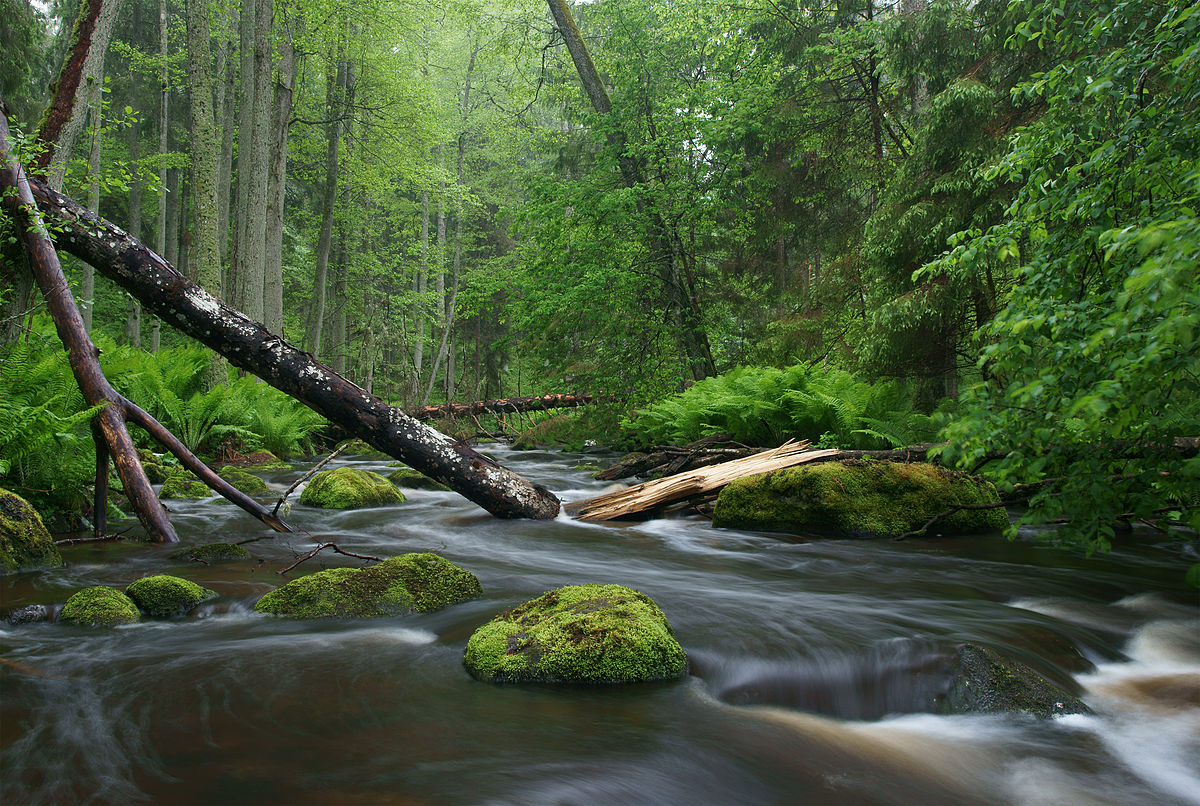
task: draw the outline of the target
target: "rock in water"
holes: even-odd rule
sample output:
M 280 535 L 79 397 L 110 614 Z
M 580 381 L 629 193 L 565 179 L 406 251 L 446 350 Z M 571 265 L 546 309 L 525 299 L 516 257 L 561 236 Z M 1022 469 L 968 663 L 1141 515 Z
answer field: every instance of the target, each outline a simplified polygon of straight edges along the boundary
M 377 473 L 357 468 L 340 467 L 335 469 L 319 472 L 306 486 L 300 498 L 302 504 L 318 507 L 336 509 L 349 509 L 371 507 L 394 503 L 404 503 L 405 497 L 388 479 Z
M 440 491 L 449 491 L 449 487 L 409 467 L 400 467 L 388 473 L 387 479 L 397 486 L 402 488 Z
M 63 561 L 37 511 L 23 497 L 4 489 L 0 489 L 0 574 L 41 567 L 62 565 Z
M 594 684 L 628 683 L 679 678 L 687 672 L 687 658 L 662 611 L 648 596 L 622 585 L 588 585 L 561 587 L 499 615 L 471 636 L 464 654 L 464 666 L 473 677 L 488 682 L 536 682 Z
M 713 526 L 810 534 L 827 534 L 859 537 L 896 536 L 920 529 L 928 520 L 957 506 L 1000 504 L 998 495 L 992 483 L 928 463 L 904 463 L 867 460 L 850 460 L 798 466 L 738 479 L 721 489 L 713 514 Z M 942 518 L 929 528 L 930 534 L 956 534 L 992 531 L 1005 528 L 1009 522 L 1003 506 L 979 509 L 959 509 Z
M 970 643 L 958 647 L 952 661 L 954 671 L 949 691 L 935 701 L 938 712 L 951 714 L 976 713 L 1018 712 L 1041 718 L 1071 714 L 1091 714 L 1091 709 L 1074 695 L 1048 680 L 1027 666 L 1005 658 L 992 650 Z
M 392 557 L 377 565 L 361 569 L 339 568 L 322 571 L 297 579 L 263 596 L 254 607 L 257 612 L 302 619 L 331 617 L 352 618 L 370 618 L 436 610 L 479 595 L 482 591 L 479 581 L 472 573 L 433 553 L 413 553 Z
M 197 499 L 206 498 L 214 495 L 205 483 L 201 481 L 193 474 L 185 470 L 180 469 L 172 472 L 165 481 L 160 492 L 159 497 L 163 499 Z
M 215 542 L 191 547 L 174 553 L 170 555 L 172 559 L 185 560 L 204 563 L 245 559 L 251 558 L 251 554 L 242 546 L 227 542 Z
M 129 596 L 113 588 L 98 586 L 81 590 L 72 595 L 65 603 L 59 615 L 59 622 L 89 626 L 112 626 L 135 623 L 141 619 L 137 606 Z
M 268 495 L 270 491 L 265 481 L 260 477 L 240 468 L 230 465 L 225 465 L 217 474 L 235 488 L 248 495 L 255 496 Z
M 127 587 L 125 593 L 142 610 L 152 617 L 166 618 L 183 614 L 202 601 L 217 596 L 215 592 L 188 580 L 168 575 L 155 575 L 136 580 Z

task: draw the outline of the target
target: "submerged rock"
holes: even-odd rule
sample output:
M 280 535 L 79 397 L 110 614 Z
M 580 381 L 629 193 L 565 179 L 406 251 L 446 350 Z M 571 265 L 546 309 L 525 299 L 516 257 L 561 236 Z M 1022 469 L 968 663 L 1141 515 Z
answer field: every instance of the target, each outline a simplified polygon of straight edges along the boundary
M 386 478 L 398 487 L 414 489 L 441 491 L 449 491 L 449 487 L 409 467 L 400 467 L 390 472 Z
M 761 530 L 855 536 L 897 536 L 921 529 L 931 518 L 959 506 L 999 505 L 999 497 L 992 483 L 931 464 L 848 460 L 798 466 L 735 480 L 720 491 L 713 514 L 713 526 Z M 1003 529 L 1010 523 L 1002 505 L 989 508 L 955 510 L 929 527 L 929 533 L 938 535 L 982 532 Z
M 411 553 L 390 558 L 379 564 L 362 569 L 340 568 L 325 570 L 294 580 L 262 597 L 254 607 L 257 612 L 302 619 L 334 617 L 349 618 L 371 618 L 432 611 L 478 596 L 483 590 L 474 574 L 433 553 Z
M 227 542 L 215 542 L 191 547 L 174 553 L 170 555 L 172 559 L 186 560 L 205 563 L 244 559 L 251 558 L 250 553 L 242 546 Z
M 181 470 L 177 470 L 167 477 L 160 492 L 160 498 L 167 499 L 197 499 L 206 498 L 214 494 L 210 490 L 207 485 L 190 472 Z
M 238 490 L 248 495 L 254 496 L 267 495 L 270 491 L 265 481 L 261 478 L 243 469 L 230 465 L 226 465 L 219 470 L 218 475 Z
M 140 620 L 140 614 L 137 606 L 129 596 L 113 588 L 101 586 L 81 590 L 72 595 L 65 603 L 59 615 L 59 622 L 89 626 L 112 626 L 135 623 Z
M 7 622 L 14 625 L 40 622 L 50 620 L 52 615 L 51 608 L 40 604 L 33 604 L 12 610 L 6 617 Z
M 1091 714 L 1091 709 L 1074 695 L 1023 664 L 1010 660 L 987 648 L 968 643 L 959 646 L 951 660 L 953 672 L 949 690 L 935 700 L 936 711 L 947 714 L 1018 712 L 1041 718 L 1071 714 Z
M 0 489 L 0 574 L 33 568 L 62 565 L 63 561 L 38 512 L 23 497 L 4 489 Z
M 404 503 L 405 497 L 388 479 L 377 473 L 357 468 L 340 467 L 318 473 L 308 484 L 301 495 L 300 502 L 305 505 L 335 509 L 348 509 L 378 506 L 391 503 Z
M 501 614 L 472 634 L 464 653 L 464 666 L 473 677 L 488 682 L 536 682 L 593 684 L 615 684 L 679 678 L 687 672 L 687 655 L 675 638 L 664 614 L 648 596 L 624 586 L 591 584 L 559 588 Z
M 165 618 L 183 614 L 202 601 L 217 596 L 215 592 L 188 580 L 169 575 L 155 575 L 136 580 L 127 587 L 125 593 L 141 610 L 154 617 Z

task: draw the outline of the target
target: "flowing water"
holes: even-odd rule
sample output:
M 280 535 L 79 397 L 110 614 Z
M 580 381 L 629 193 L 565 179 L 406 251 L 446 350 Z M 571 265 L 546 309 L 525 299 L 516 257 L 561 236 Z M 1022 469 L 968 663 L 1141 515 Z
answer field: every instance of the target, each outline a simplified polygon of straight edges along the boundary
M 183 544 L 265 537 L 248 545 L 255 561 L 206 565 L 168 559 L 176 548 L 125 542 L 68 547 L 65 568 L 0 580 L 0 612 L 31 603 L 62 602 L 73 590 L 90 585 L 124 586 L 142 575 L 174 572 L 221 594 L 187 618 L 96 630 L 42 622 L 0 629 L 0 803 L 35 803 L 764 804 L 823 803 L 1200 804 L 1200 607 L 1181 579 L 1187 562 L 1144 535 L 1109 556 L 1088 559 L 1026 541 L 1009 543 L 993 536 L 905 541 L 821 540 L 790 542 L 763 534 L 714 529 L 698 517 L 603 525 L 498 520 L 453 493 L 416 491 L 404 505 L 339 513 L 295 506 L 288 520 L 310 534 L 275 536 L 219 500 L 169 503 Z M 692 674 L 682 681 L 609 688 L 499 687 L 474 681 L 461 667 L 462 650 L 472 630 L 498 612 L 560 585 L 589 582 L 626 584 L 655 598 L 690 656 Z M 435 550 L 474 572 L 484 585 L 483 597 L 439 612 L 385 620 L 295 622 L 253 614 L 255 599 L 283 581 L 274 573 L 310 549 L 314 538 L 377 557 Z M 969 640 L 1026 663 L 1080 695 L 1097 713 L 1041 721 L 1018 715 L 941 716 L 924 712 L 923 668 L 945 650 Z M 605 489 L 576 466 L 580 455 L 512 452 L 496 447 L 500 461 L 572 501 Z M 361 561 L 325 553 L 290 574 Z M 281 492 L 300 471 L 267 476 Z M 352 458 L 348 463 L 379 470 L 387 463 Z

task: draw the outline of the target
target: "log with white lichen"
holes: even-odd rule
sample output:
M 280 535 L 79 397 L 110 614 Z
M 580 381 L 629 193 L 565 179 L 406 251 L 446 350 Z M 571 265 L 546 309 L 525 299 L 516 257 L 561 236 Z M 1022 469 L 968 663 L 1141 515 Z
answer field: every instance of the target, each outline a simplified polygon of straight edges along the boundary
M 226 357 L 234 365 L 248 371 L 305 404 L 351 434 L 446 485 L 499 517 L 552 518 L 559 512 L 559 500 L 546 489 L 530 482 L 463 444 L 444 435 L 375 397 L 270 331 L 203 290 L 135 238 L 44 184 L 31 178 L 32 195 L 51 225 L 58 229 L 57 246 L 85 260 L 168 323 Z

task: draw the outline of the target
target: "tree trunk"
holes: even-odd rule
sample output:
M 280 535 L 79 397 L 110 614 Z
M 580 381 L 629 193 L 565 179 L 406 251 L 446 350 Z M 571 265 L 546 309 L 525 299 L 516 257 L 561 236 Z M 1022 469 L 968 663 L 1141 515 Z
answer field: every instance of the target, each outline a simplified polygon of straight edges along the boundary
M 342 102 L 347 78 L 347 65 L 343 58 L 344 42 L 339 48 L 336 73 L 327 77 L 326 88 L 326 107 L 328 118 L 326 126 L 326 153 L 325 176 L 321 211 L 322 221 L 318 239 L 312 303 L 304 346 L 315 356 L 321 356 L 324 321 L 326 310 L 328 268 L 331 251 L 336 200 L 340 141 L 342 125 L 339 119 L 344 107 Z
M 264 303 L 264 323 L 271 332 L 283 334 L 283 272 L 282 268 L 283 224 L 286 184 L 288 127 L 292 112 L 293 90 L 296 74 L 296 53 L 293 45 L 291 23 L 283 23 L 283 37 L 279 44 L 280 57 L 274 101 L 273 141 L 271 145 L 270 168 L 268 190 L 269 201 L 266 228 L 267 243 L 265 266 Z
M 101 137 L 103 96 L 102 92 L 103 74 L 101 73 L 93 84 L 89 86 L 90 96 L 87 111 L 89 125 L 87 130 L 88 140 L 88 209 L 98 214 L 100 197 Z M 81 268 L 80 297 L 79 301 L 82 319 L 85 332 L 91 333 L 95 296 L 95 272 L 93 267 L 84 263 Z
M 420 242 L 420 255 L 415 285 L 417 300 L 414 316 L 415 329 L 414 348 L 414 361 L 415 375 L 412 387 L 412 399 L 416 400 L 420 387 L 420 378 L 423 367 L 424 351 L 426 335 L 424 296 L 427 290 L 427 279 L 429 275 L 430 202 L 428 190 L 421 190 Z
M 232 273 L 230 269 L 230 214 L 234 183 L 233 172 L 233 137 L 236 124 L 234 109 L 236 94 L 236 76 L 237 60 L 229 53 L 235 47 L 232 39 L 224 37 L 218 57 L 218 75 L 221 80 L 214 109 L 219 113 L 221 124 L 221 148 L 217 182 L 218 208 L 219 255 L 223 273 L 222 289 L 226 298 L 232 292 Z M 228 12 L 232 18 L 232 8 Z
M 159 113 L 159 156 L 164 156 L 169 150 L 169 93 L 168 48 L 168 8 L 166 0 L 159 0 L 159 56 L 161 63 L 161 73 Z M 164 159 L 159 165 L 159 193 L 156 223 L 156 249 L 159 255 L 165 255 L 167 238 L 167 170 Z M 160 346 L 161 332 L 161 321 L 156 317 L 152 323 L 151 344 L 151 352 L 157 352 Z
M 301 401 L 353 435 L 452 488 L 495 515 L 503 517 L 554 518 L 560 507 L 554 495 L 505 469 L 484 456 L 417 421 L 366 392 L 195 285 L 119 228 L 97 217 L 73 201 L 35 181 L 36 200 L 53 224 L 66 229 L 61 239 L 65 247 L 142 301 L 144 305 L 204 344 L 221 352 L 232 362 Z
M 140 125 L 135 111 L 134 119 L 126 132 L 130 163 L 136 167 L 131 177 L 128 200 L 129 210 L 128 228 L 131 235 L 140 240 L 142 236 L 142 185 L 137 164 L 140 154 Z M 140 349 L 142 344 L 141 333 L 141 308 L 139 303 L 131 297 L 127 301 L 126 321 L 124 334 L 126 343 Z M 131 71 L 129 106 L 136 110 L 138 102 L 138 82 Z M 138 15 L 134 13 L 135 27 L 131 38 L 137 41 L 137 25 Z
M 238 280 L 242 297 L 241 310 L 257 322 L 264 319 L 264 298 L 268 193 L 270 153 L 270 137 L 272 94 L 270 85 L 272 61 L 271 56 L 271 0 L 258 0 L 254 3 L 252 116 L 251 127 L 244 134 L 250 151 L 249 170 L 243 178 L 248 184 L 246 196 L 246 227 L 242 244 L 239 250 Z
M 563 394 L 548 394 L 537 396 L 477 401 L 468 403 L 449 403 L 422 407 L 411 412 L 411 416 L 422 421 L 446 417 L 469 416 L 491 413 L 500 414 L 521 412 L 546 411 L 561 408 L 574 408 L 599 402 L 606 399 L 602 396 Z

